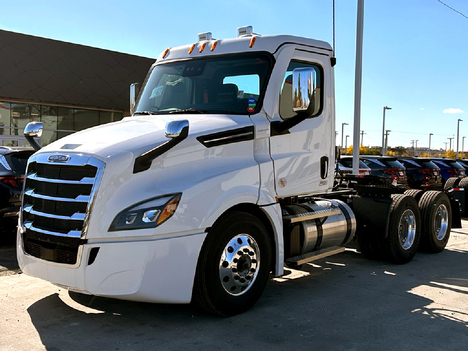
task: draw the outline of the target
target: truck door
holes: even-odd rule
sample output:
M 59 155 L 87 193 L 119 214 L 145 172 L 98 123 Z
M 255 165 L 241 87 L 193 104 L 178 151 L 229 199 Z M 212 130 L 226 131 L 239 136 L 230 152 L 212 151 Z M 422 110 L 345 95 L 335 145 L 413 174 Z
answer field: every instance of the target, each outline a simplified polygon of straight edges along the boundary
M 316 105 L 313 113 L 302 121 L 276 136 L 272 131 L 271 144 L 271 155 L 274 164 L 275 184 L 277 195 L 283 197 L 322 192 L 328 191 L 333 185 L 334 149 L 335 137 L 332 104 L 326 104 L 325 87 L 325 78 L 323 65 L 320 60 L 314 59 L 314 53 L 300 52 L 298 56 L 290 61 L 279 93 L 279 106 L 275 117 L 277 125 L 297 116 L 293 109 L 294 105 L 300 104 L 300 96 L 294 95 L 292 89 L 293 71 L 298 68 L 307 68 L 312 69 L 315 82 L 305 81 L 309 89 L 314 89 L 314 101 Z M 272 124 L 272 130 L 276 129 Z

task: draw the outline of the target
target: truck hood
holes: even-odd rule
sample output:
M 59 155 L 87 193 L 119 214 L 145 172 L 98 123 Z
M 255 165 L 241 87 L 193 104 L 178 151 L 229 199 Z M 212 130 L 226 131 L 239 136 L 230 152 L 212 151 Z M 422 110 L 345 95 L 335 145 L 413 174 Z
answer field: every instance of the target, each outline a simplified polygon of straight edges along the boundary
M 123 152 L 132 152 L 136 156 L 169 140 L 165 135 L 165 129 L 168 122 L 179 120 L 189 120 L 189 138 L 194 138 L 199 135 L 251 125 L 253 124 L 248 116 L 214 115 L 188 115 L 159 115 L 127 117 L 120 121 L 102 125 L 66 136 L 43 148 L 38 152 L 69 152 L 87 154 L 92 154 L 103 160 L 115 154 Z

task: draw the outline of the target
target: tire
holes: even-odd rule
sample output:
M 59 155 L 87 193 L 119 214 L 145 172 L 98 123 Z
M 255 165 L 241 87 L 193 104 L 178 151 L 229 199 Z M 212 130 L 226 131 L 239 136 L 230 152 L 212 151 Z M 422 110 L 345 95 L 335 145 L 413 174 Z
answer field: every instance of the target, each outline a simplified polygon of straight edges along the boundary
M 448 178 L 444 185 L 444 190 L 450 190 L 452 188 L 456 187 L 460 181 L 460 178 L 456 177 L 450 177 L 452 178 Z
M 404 194 L 412 197 L 418 202 L 422 196 L 424 192 L 423 190 L 415 189 L 405 190 Z
M 421 249 L 427 252 L 436 253 L 443 251 L 449 240 L 452 222 L 452 212 L 449 198 L 445 193 L 437 191 L 428 191 L 420 198 L 419 205 L 421 216 L 422 231 L 421 238 Z
M 420 215 L 418 205 L 416 201 L 413 197 L 402 194 L 391 195 L 393 201 L 390 209 L 390 213 L 388 235 L 382 243 L 382 252 L 389 261 L 399 264 L 409 263 L 412 260 L 417 251 L 421 235 L 420 222 Z
M 464 188 L 468 186 L 468 177 L 465 177 L 461 179 L 457 186 L 460 188 Z
M 246 311 L 253 306 L 260 297 L 268 281 L 271 267 L 272 255 L 271 245 L 268 233 L 264 226 L 257 218 L 250 214 L 242 212 L 230 212 L 219 220 L 211 229 L 204 243 L 200 254 L 195 277 L 193 300 L 201 309 L 209 313 L 222 316 L 232 316 Z

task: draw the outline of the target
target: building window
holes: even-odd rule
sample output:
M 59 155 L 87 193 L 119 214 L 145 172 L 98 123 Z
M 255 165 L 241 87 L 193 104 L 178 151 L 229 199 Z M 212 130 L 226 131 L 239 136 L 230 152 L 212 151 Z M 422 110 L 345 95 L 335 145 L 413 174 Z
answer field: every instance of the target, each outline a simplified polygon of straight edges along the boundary
M 42 105 L 17 103 L 0 102 L 0 144 L 3 146 L 29 146 L 23 135 L 24 128 L 30 121 L 42 121 L 44 126 L 41 141 L 43 146 L 75 132 L 101 124 L 121 120 L 124 114 L 120 112 L 94 110 Z

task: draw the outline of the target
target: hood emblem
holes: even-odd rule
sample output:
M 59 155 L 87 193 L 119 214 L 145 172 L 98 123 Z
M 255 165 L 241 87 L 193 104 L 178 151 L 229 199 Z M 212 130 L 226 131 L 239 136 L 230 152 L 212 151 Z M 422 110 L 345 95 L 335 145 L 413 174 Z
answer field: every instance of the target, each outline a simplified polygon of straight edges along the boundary
M 48 161 L 50 162 L 59 163 L 66 163 L 70 160 L 70 156 L 68 155 L 52 155 L 48 157 Z

